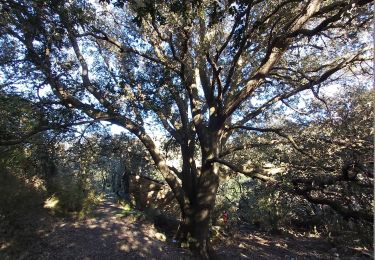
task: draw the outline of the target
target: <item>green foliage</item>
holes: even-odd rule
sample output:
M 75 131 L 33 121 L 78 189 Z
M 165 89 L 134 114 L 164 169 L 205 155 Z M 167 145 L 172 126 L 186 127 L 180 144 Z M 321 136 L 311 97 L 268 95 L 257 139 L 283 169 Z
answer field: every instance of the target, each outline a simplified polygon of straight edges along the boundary
M 145 213 L 136 209 L 129 203 L 122 200 L 117 201 L 120 205 L 120 207 L 118 207 L 122 210 L 116 214 L 116 216 L 125 217 L 126 217 L 132 221 L 134 222 L 145 218 Z
M 273 233 L 302 234 L 306 234 L 316 237 L 325 237 L 335 244 L 340 245 L 344 244 L 350 246 L 362 246 L 371 247 L 373 240 L 371 223 L 346 218 L 336 212 L 327 205 L 318 205 L 311 203 L 302 197 L 294 194 L 276 189 L 274 186 L 255 181 L 249 181 L 242 177 L 235 177 L 224 182 L 218 191 L 217 202 L 213 215 L 213 228 L 212 233 L 213 237 L 219 237 L 228 231 L 233 231 L 238 227 L 245 223 L 259 230 Z M 225 210 L 229 216 L 228 224 L 223 226 L 222 216 Z
M 309 202 L 303 198 L 286 192 L 282 192 L 271 186 L 267 186 L 260 183 L 252 183 L 241 196 L 237 213 L 240 220 L 249 223 L 262 230 L 270 232 L 299 233 L 305 233 L 315 236 L 322 236 L 330 238 L 332 242 L 339 243 L 339 241 L 344 242 L 349 245 L 364 246 L 371 246 L 373 238 L 370 230 L 372 225 L 364 221 L 356 221 L 348 219 L 337 213 L 329 207 L 324 205 L 317 205 Z
M 229 215 L 229 223 L 236 223 L 238 219 L 237 212 L 238 207 L 242 192 L 243 186 L 242 188 L 242 183 L 248 179 L 246 178 L 234 177 L 232 178 L 228 178 L 224 181 L 222 183 L 219 188 L 216 201 L 217 201 L 215 209 L 212 214 L 212 219 L 213 225 L 222 224 L 222 215 L 225 210 Z
M 53 146 L 49 147 L 45 144 L 43 139 L 39 138 L 38 143 L 20 144 L 15 146 L 1 147 L 2 155 L 0 159 L 0 168 L 5 172 L 1 174 L 2 195 L 5 199 L 1 200 L 2 206 L 12 220 L 10 213 L 22 215 L 33 215 L 32 210 L 28 213 L 27 209 L 34 209 L 43 208 L 47 202 L 54 204 L 53 206 L 48 206 L 52 213 L 57 213 L 61 215 L 67 215 L 82 216 L 88 213 L 93 205 L 98 204 L 98 195 L 90 183 L 86 180 L 84 175 L 78 173 L 74 174 L 74 169 L 65 168 L 61 168 L 59 163 L 63 158 L 56 153 L 52 154 Z
M 38 178 L 28 178 L 17 176 L 9 172 L 0 166 L 0 243 L 1 247 L 0 254 L 0 259 L 15 259 L 15 255 L 21 254 L 30 243 L 36 239 L 36 232 L 41 229 L 41 220 L 46 220 L 46 213 L 43 208 L 44 200 L 46 196 L 42 180 Z
M 273 232 L 296 228 L 302 228 L 305 230 L 310 230 L 313 226 L 311 218 L 314 213 L 311 204 L 297 196 L 293 196 L 292 194 L 286 194 L 282 191 L 276 190 L 272 187 L 260 184 L 260 183 L 253 182 L 248 184 L 248 187 L 241 197 L 239 204 L 238 214 L 241 220 L 249 223 L 263 230 Z
M 17 176 L 6 171 L 2 170 L 0 173 L 0 216 L 3 221 L 16 225 L 22 225 L 21 220 L 31 214 L 31 215 L 39 212 L 43 210 L 43 204 L 45 196 L 46 196 L 42 180 L 35 178 L 28 179 Z
M 84 182 L 75 176 L 66 176 L 62 174 L 53 178 L 51 186 L 48 191 L 51 195 L 51 198 L 54 198 L 58 201 L 54 207 L 51 207 L 52 212 L 61 215 L 70 215 L 79 217 L 83 216 L 88 213 L 93 206 L 99 202 L 99 198 L 97 193 L 91 189 L 88 183 Z

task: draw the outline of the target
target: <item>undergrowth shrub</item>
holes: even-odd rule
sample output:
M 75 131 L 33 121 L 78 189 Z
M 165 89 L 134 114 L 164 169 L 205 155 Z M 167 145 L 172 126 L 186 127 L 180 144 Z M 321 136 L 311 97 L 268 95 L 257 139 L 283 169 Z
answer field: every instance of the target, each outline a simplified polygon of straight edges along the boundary
M 27 179 L 19 177 L 4 170 L 0 170 L 0 259 L 16 259 L 21 253 L 25 251 L 30 244 L 38 238 L 38 232 L 43 229 L 43 225 L 47 225 L 46 220 L 47 215 L 43 205 L 46 193 L 41 184 L 41 180 L 36 178 Z
M 65 216 L 82 217 L 89 213 L 93 206 L 97 205 L 100 201 L 100 197 L 98 193 L 93 189 L 89 183 L 84 181 L 76 176 L 72 175 L 62 174 L 54 177 L 48 191 L 50 195 L 49 199 L 51 202 L 54 201 L 50 208 L 53 213 L 61 216 Z
M 310 203 L 302 197 L 275 189 L 262 183 L 239 178 L 234 178 L 222 182 L 217 195 L 217 203 L 213 212 L 212 219 L 212 225 L 218 228 L 217 226 L 223 226 L 223 214 L 225 211 L 228 215 L 228 222 L 225 226 L 228 230 L 246 223 L 258 230 L 275 233 L 301 234 L 326 237 L 334 243 L 343 243 L 354 246 L 365 246 L 372 247 L 373 240 L 372 231 L 372 224 L 365 221 L 357 221 L 346 218 L 336 212 L 326 205 L 319 205 Z
M 40 180 L 36 179 L 28 179 L 19 177 L 12 174 L 6 171 L 2 171 L 0 174 L 0 214 L 3 219 L 16 225 L 21 223 L 19 220 L 28 216 L 28 215 L 43 211 L 43 202 L 46 195 L 44 188 L 40 183 L 39 185 Z
M 238 223 L 239 219 L 238 211 L 238 207 L 241 196 L 243 189 L 242 185 L 243 179 L 237 177 L 235 178 L 231 178 L 223 180 L 220 186 L 217 194 L 216 203 L 215 207 L 212 214 L 212 225 L 223 225 L 223 217 L 224 211 L 228 216 L 228 221 L 226 225 L 227 226 Z
M 343 216 L 337 213 L 328 206 L 313 204 L 301 197 L 273 189 L 272 187 L 256 183 L 252 183 L 241 196 L 238 207 L 238 214 L 241 220 L 253 225 L 261 230 L 273 232 L 298 233 L 302 233 L 317 236 L 321 236 L 329 238 L 332 242 L 349 244 L 355 246 L 367 246 L 372 247 L 373 240 L 372 231 L 372 224 L 365 221 L 357 221 Z

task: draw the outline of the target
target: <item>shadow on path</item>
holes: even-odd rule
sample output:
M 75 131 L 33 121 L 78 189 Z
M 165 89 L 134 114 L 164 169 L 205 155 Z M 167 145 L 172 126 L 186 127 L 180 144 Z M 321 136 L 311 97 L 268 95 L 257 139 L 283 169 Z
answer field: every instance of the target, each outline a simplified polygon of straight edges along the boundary
M 93 212 L 93 217 L 77 221 L 59 221 L 53 225 L 52 231 L 38 234 L 39 240 L 31 243 L 30 250 L 17 259 L 155 259 L 159 260 L 164 259 L 180 260 L 187 259 L 194 259 L 189 250 L 178 248 L 164 240 L 153 224 L 145 220 L 136 220 L 132 217 L 124 217 L 123 210 L 117 203 L 115 195 L 107 195 L 102 202 Z M 362 254 L 354 249 L 343 250 L 336 248 L 320 238 L 288 238 L 284 236 L 269 235 L 244 228 L 232 234 L 222 238 L 213 245 L 221 259 L 326 259 L 334 259 L 336 253 L 343 259 L 373 259 L 367 254 Z
M 42 238 L 32 251 L 22 257 L 24 259 L 191 259 L 190 251 L 181 249 L 160 240 L 157 232 L 153 225 L 144 221 L 133 222 L 131 218 L 121 216 L 122 209 L 116 204 L 114 196 L 107 195 L 101 205 L 94 210 L 93 214 L 95 217 L 82 220 L 71 223 L 67 222 L 60 222 L 56 224 L 53 231 Z

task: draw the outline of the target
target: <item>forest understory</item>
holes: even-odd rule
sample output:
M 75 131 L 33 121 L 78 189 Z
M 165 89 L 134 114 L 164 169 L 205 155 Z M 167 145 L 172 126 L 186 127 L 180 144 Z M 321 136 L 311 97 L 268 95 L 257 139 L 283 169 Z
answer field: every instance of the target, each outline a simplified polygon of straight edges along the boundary
M 101 201 L 88 215 L 81 219 L 52 216 L 46 211 L 25 217 L 19 227 L 7 227 L 1 224 L 0 259 L 119 259 L 197 259 L 188 249 L 178 247 L 173 241 L 174 230 L 173 226 L 156 224 L 151 217 L 135 211 L 133 213 L 124 209 L 114 195 L 105 195 Z M 244 224 L 234 227 L 223 227 L 218 234 L 212 236 L 213 245 L 219 259 L 354 259 L 372 259 L 373 252 L 365 248 L 351 245 L 345 237 L 325 238 L 320 237 L 315 234 L 285 234 L 260 231 L 248 224 Z

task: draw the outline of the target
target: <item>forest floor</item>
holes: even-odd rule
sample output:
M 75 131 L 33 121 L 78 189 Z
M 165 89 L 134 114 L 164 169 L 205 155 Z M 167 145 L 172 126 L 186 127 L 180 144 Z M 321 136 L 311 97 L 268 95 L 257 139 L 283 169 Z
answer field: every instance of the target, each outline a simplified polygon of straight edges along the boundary
M 16 259 L 159 259 L 194 259 L 189 250 L 176 247 L 171 241 L 171 234 L 163 234 L 147 219 L 134 218 L 130 215 L 124 215 L 124 209 L 116 203 L 113 197 L 107 196 L 88 218 L 80 220 L 66 220 L 52 221 L 44 219 L 43 226 L 33 237 L 27 240 L 27 249 L 18 253 Z M 334 245 L 320 238 L 308 237 L 289 237 L 278 235 L 271 235 L 244 228 L 239 231 L 222 236 L 214 240 L 214 247 L 220 259 L 358 259 L 372 259 L 368 251 Z M 1 254 L 1 251 L 6 249 L 6 245 L 1 245 L 0 250 L 0 259 L 14 259 L 14 255 Z

